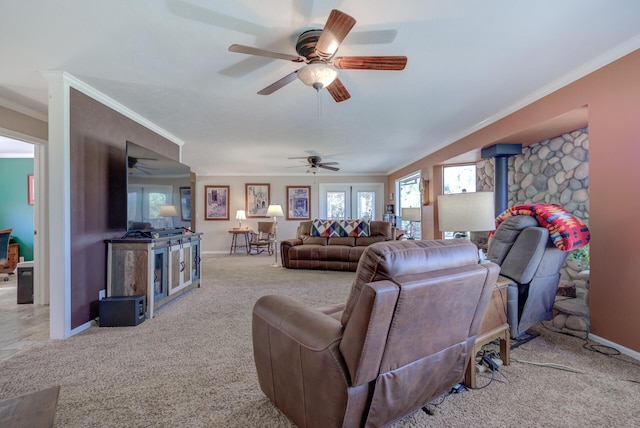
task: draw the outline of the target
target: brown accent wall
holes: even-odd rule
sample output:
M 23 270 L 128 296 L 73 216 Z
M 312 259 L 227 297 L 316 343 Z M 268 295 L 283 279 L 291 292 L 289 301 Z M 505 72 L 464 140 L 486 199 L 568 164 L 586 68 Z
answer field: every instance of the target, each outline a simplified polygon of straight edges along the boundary
M 71 169 L 70 173 L 71 209 L 71 329 L 75 328 L 98 316 L 98 292 L 106 288 L 106 246 L 102 240 L 121 236 L 126 231 L 126 167 L 125 151 L 127 139 L 176 160 L 179 160 L 179 146 L 132 120 L 78 91 L 71 88 L 70 97 L 70 145 Z
M 637 196 L 637 188 L 640 182 L 640 92 L 640 49 L 626 56 L 576 81 L 431 155 L 419 160 L 389 176 L 389 187 L 393 188 L 395 180 L 417 170 L 422 170 L 423 177 L 430 178 L 438 171 L 437 165 L 445 163 L 451 159 L 490 145 L 507 137 L 583 106 L 588 106 L 588 115 L 590 162 L 590 227 L 592 234 L 590 250 L 591 260 L 590 295 L 591 333 L 640 353 L 640 312 L 636 309 L 640 302 L 640 230 L 637 226 L 637 218 L 640 211 L 640 200 Z M 424 221 L 436 226 L 434 215 L 423 211 Z M 432 197 L 442 192 L 433 178 Z M 435 236 L 424 234 L 425 238 Z

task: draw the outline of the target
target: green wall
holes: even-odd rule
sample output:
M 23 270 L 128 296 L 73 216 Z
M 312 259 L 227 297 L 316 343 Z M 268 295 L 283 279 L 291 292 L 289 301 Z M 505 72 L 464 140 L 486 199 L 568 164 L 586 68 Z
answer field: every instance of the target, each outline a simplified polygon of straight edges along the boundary
M 33 260 L 34 232 L 34 206 L 28 204 L 27 178 L 28 174 L 33 174 L 34 162 L 32 158 L 24 159 L 10 159 L 0 158 L 0 170 L 2 177 L 0 181 L 0 229 L 13 228 L 12 237 L 19 245 L 20 257 L 27 261 Z

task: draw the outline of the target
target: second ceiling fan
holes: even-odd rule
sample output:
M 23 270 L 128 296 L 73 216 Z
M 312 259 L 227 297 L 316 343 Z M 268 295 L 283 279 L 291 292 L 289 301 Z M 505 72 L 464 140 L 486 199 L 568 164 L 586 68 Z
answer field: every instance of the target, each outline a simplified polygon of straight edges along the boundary
M 298 63 L 305 63 L 306 65 L 282 78 L 257 93 L 261 95 L 268 95 L 283 87 L 298 78 L 307 85 L 314 87 L 317 91 L 326 88 L 336 102 L 344 101 L 350 98 L 350 94 L 338 78 L 338 69 L 381 70 L 404 70 L 407 60 L 407 56 L 358 56 L 334 57 L 340 45 L 355 24 L 355 19 L 339 10 L 332 10 L 324 28 L 305 31 L 298 38 L 296 45 L 297 55 L 284 54 L 242 45 L 234 44 L 229 47 L 229 51 L 234 52 L 286 60 Z
M 305 159 L 307 163 L 309 169 L 306 171 L 312 173 L 315 175 L 318 171 L 319 168 L 322 168 L 333 171 L 339 171 L 339 168 L 337 167 L 338 163 L 336 162 L 322 162 L 321 156 L 313 155 L 306 157 L 291 157 L 288 159 Z

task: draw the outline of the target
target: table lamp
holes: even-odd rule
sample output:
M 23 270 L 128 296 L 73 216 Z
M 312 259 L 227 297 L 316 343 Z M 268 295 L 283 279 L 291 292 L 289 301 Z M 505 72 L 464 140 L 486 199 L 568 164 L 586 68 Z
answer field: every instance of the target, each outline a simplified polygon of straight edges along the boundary
M 165 228 L 168 228 L 170 224 L 170 218 L 173 217 L 178 216 L 178 214 L 175 206 L 171 205 L 162 205 L 158 213 L 159 216 L 164 217 L 165 217 Z
M 277 217 L 283 217 L 284 215 L 281 205 L 269 205 L 267 211 L 267 216 L 273 216 L 274 222 L 274 249 L 275 259 L 274 264 L 271 265 L 274 267 L 280 267 L 280 264 L 278 262 L 277 239 Z
M 402 215 L 402 220 L 409 221 L 409 228 L 408 235 L 407 239 L 411 240 L 415 239 L 413 231 L 413 222 L 421 222 L 421 209 L 418 207 L 410 207 L 401 209 Z
M 437 199 L 438 207 L 438 220 L 439 230 L 443 232 L 454 232 L 454 237 L 467 237 L 467 232 L 475 232 L 495 230 L 494 196 L 493 192 L 470 192 L 463 193 L 439 195 Z
M 245 210 L 237 210 L 235 218 L 239 220 L 239 224 L 238 229 L 240 229 L 242 228 L 241 223 L 242 225 L 242 220 L 246 220 L 246 217 Z

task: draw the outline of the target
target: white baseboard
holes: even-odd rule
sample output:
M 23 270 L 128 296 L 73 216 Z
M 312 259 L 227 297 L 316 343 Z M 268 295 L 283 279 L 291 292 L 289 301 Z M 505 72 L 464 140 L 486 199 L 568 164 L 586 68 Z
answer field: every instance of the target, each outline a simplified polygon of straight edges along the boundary
M 201 254 L 228 254 L 228 251 L 219 251 L 215 250 L 217 251 L 202 251 Z
M 97 324 L 94 319 L 89 321 L 75 328 L 70 331 L 69 337 L 73 336 L 83 331 L 84 331 L 93 326 L 96 326 Z
M 588 338 L 607 346 L 611 347 L 617 350 L 621 353 L 625 355 L 629 356 L 637 360 L 640 360 L 640 352 L 638 352 L 608 340 L 592 334 L 588 334 Z

